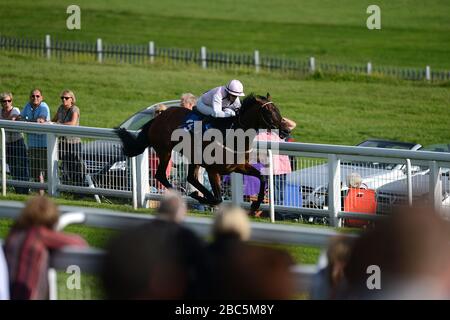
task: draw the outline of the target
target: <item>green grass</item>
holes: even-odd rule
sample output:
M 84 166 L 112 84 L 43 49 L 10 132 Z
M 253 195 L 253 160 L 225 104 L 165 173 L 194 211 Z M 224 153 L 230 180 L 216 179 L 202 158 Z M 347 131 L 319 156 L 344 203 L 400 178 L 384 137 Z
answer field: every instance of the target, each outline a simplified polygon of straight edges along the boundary
M 450 28 L 450 2 L 443 0 L 406 0 L 396 1 L 380 0 L 375 3 L 381 7 L 381 30 L 368 30 L 366 26 L 367 14 L 366 9 L 374 1 L 364 0 L 321 1 L 313 0 L 221 0 L 213 1 L 203 0 L 185 1 L 179 0 L 157 1 L 136 0 L 124 1 L 117 0 L 99 1 L 79 0 L 75 3 L 81 7 L 81 30 L 67 30 L 66 25 L 66 8 L 73 2 L 49 0 L 39 1 L 20 1 L 2 0 L 3 15 L 0 21 L 0 32 L 6 35 L 25 36 L 42 39 L 47 33 L 59 39 L 84 40 L 93 42 L 99 37 L 110 43 L 146 43 L 152 39 L 158 46 L 189 48 L 199 48 L 205 46 L 212 50 L 247 52 L 259 49 L 262 54 L 276 55 L 298 58 L 316 57 L 318 61 L 356 63 L 371 61 L 374 65 L 412 66 L 422 68 L 429 64 L 434 68 L 450 68 L 449 54 L 450 50 L 449 34 Z
M 450 141 L 450 118 L 446 116 L 450 99 L 449 83 L 429 84 L 422 82 L 410 82 L 380 77 L 369 77 L 342 75 L 313 77 L 300 79 L 290 74 L 264 72 L 257 74 L 250 70 L 240 69 L 226 70 L 203 70 L 196 66 L 181 64 L 166 64 L 144 65 L 83 63 L 50 61 L 4 52 L 0 57 L 0 89 L 12 91 L 15 95 L 15 105 L 21 108 L 25 105 L 30 88 L 37 86 L 42 88 L 45 99 L 54 115 L 59 103 L 59 94 L 63 88 L 70 88 L 75 91 L 81 112 L 80 124 L 85 126 L 106 127 L 112 128 L 140 109 L 158 101 L 177 98 L 184 92 L 192 92 L 197 95 L 214 86 L 224 84 L 231 78 L 240 78 L 243 82 L 247 93 L 253 92 L 264 94 L 269 91 L 284 116 L 291 118 L 299 125 L 294 131 L 294 138 L 302 142 L 354 145 L 368 138 L 381 138 L 417 142 L 423 145 Z

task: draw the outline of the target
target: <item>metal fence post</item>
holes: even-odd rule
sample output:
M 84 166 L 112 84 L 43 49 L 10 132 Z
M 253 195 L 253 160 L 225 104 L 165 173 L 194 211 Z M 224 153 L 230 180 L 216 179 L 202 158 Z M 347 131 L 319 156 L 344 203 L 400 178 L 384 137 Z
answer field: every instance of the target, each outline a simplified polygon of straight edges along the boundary
M 202 46 L 201 49 L 201 54 L 202 68 L 206 69 L 207 67 L 207 60 L 206 47 Z
M 100 38 L 97 39 L 96 47 L 97 55 L 97 59 L 99 63 L 102 63 L 103 58 L 102 51 L 102 39 Z
M 268 150 L 269 170 L 269 198 L 270 218 L 272 223 L 276 222 L 275 221 L 275 212 L 274 205 L 275 207 L 274 194 L 274 176 L 273 157 L 272 150 Z
M 370 75 L 372 74 L 372 66 L 371 62 L 368 62 L 367 65 L 367 74 Z
M 55 269 L 53 268 L 49 268 L 47 272 L 48 281 L 49 289 L 49 300 L 58 300 L 58 296 L 57 291 L 58 293 L 57 286 L 57 273 Z
M 260 70 L 260 57 L 259 52 L 260 51 L 256 50 L 255 49 L 254 54 L 255 68 L 256 72 L 259 72 Z
M 438 165 L 436 161 L 430 161 L 429 164 L 430 170 L 429 187 L 430 203 L 433 207 L 434 209 L 438 210 L 441 208 L 442 200 L 442 187 L 440 173 L 441 175 L 441 169 Z
M 310 57 L 309 64 L 311 73 L 314 73 L 316 68 L 315 67 L 315 59 L 314 57 Z
M 406 159 L 407 171 L 407 188 L 408 202 L 408 206 L 412 206 L 412 199 L 413 201 L 412 194 L 412 180 L 411 167 L 411 163 L 410 159 Z
M 50 35 L 46 35 L 45 38 L 46 55 L 47 59 L 50 59 L 51 57 L 51 40 Z
M 426 66 L 426 80 L 429 81 L 431 80 L 431 71 L 430 66 Z
M 131 159 L 130 157 L 131 162 L 131 166 L 132 184 L 132 197 L 133 209 L 137 209 L 138 207 L 138 203 L 137 192 L 138 194 L 137 185 L 137 173 L 136 166 L 137 168 L 136 161 L 136 157 L 132 157 Z
M 1 140 L 2 160 L 2 195 L 5 196 L 6 196 L 6 142 L 5 129 L 3 128 L 1 128 Z
M 58 140 L 55 133 L 47 133 L 47 170 L 48 194 L 51 196 L 57 196 L 57 188 L 59 183 L 58 170 Z
M 241 174 L 235 173 L 231 173 L 231 195 L 232 199 L 231 200 L 233 205 L 238 207 L 242 205 L 243 199 L 243 175 Z
M 146 194 L 150 192 L 149 177 L 149 152 L 147 147 L 144 152 L 136 157 L 137 167 L 136 165 L 137 177 L 137 206 L 141 208 L 147 208 Z
M 152 41 L 150 41 L 149 44 L 149 50 L 150 62 L 152 63 L 154 62 L 155 50 L 154 42 Z
M 329 184 L 328 193 L 328 202 L 331 224 L 336 227 L 341 227 L 342 223 L 338 217 L 338 214 L 341 210 L 341 188 L 340 165 L 340 160 L 336 154 L 330 154 L 328 157 Z

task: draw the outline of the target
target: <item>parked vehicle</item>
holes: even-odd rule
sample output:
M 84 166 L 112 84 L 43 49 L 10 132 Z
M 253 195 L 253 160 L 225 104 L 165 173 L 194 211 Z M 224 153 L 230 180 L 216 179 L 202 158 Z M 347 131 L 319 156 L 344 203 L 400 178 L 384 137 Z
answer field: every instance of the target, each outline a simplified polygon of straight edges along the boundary
M 86 173 L 92 180 L 94 187 L 118 190 L 131 190 L 131 179 L 129 165 L 125 156 L 122 151 L 122 147 L 119 141 L 103 140 L 97 140 L 83 143 L 82 148 L 82 157 Z M 121 123 L 118 127 L 136 131 L 140 130 L 142 126 L 155 117 L 155 109 L 158 104 L 163 104 L 169 107 L 177 107 L 181 104 L 179 100 L 170 100 L 149 106 L 137 112 Z M 154 161 L 150 160 L 149 165 L 151 166 Z
M 408 203 L 407 180 L 406 178 L 383 185 L 377 191 L 377 196 L 376 194 L 378 208 L 377 209 L 377 213 L 387 213 L 397 206 L 401 205 L 405 205 Z M 430 172 L 428 167 L 421 167 L 420 172 L 412 176 L 412 193 L 413 203 L 420 201 L 424 203 L 429 202 L 429 184 Z M 442 205 L 445 206 L 450 207 L 450 176 L 449 178 L 450 169 L 443 169 L 441 172 L 442 194 Z M 437 152 L 445 152 L 450 153 L 450 144 L 438 144 L 425 147 L 419 150 Z
M 298 190 L 297 193 L 300 198 L 298 202 L 302 204 L 302 207 L 323 209 L 328 207 L 328 163 L 321 164 L 298 170 L 288 174 L 286 181 L 286 185 L 289 190 Z M 341 163 L 341 191 L 343 200 L 348 187 L 347 184 L 347 177 L 351 174 L 358 174 L 362 180 L 361 182 L 369 189 L 375 190 L 388 183 L 402 179 L 406 177 L 405 165 L 388 163 L 357 161 L 346 161 Z M 373 139 L 370 139 L 358 144 L 359 147 L 368 147 L 398 149 L 413 150 L 417 150 L 422 147 L 420 144 Z M 311 222 L 317 220 L 313 217 L 306 215 L 306 219 Z M 415 172 L 419 170 L 419 167 L 414 167 Z

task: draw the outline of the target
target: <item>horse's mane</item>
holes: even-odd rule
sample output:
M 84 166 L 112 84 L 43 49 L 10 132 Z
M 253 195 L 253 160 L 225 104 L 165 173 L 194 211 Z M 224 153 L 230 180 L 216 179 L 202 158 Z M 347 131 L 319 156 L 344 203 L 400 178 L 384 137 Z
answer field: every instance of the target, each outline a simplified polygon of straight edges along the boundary
M 256 100 L 259 99 L 263 100 L 264 101 L 268 101 L 266 97 L 258 95 L 255 95 L 253 92 L 251 93 L 243 99 L 241 107 L 242 111 L 244 111 L 250 107 L 256 104 Z

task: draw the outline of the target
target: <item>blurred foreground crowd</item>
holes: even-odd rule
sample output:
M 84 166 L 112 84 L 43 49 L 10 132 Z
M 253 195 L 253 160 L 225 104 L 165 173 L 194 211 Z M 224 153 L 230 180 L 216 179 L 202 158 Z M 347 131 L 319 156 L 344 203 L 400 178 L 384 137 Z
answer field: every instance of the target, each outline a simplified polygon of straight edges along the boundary
M 300 288 L 294 272 L 295 263 L 290 254 L 283 250 L 250 242 L 251 228 L 247 213 L 239 207 L 222 206 L 215 214 L 210 238 L 204 240 L 183 224 L 186 214 L 186 204 L 180 195 L 173 191 L 167 191 L 161 202 L 154 220 L 131 229 L 125 230 L 110 240 L 103 263 L 101 277 L 106 298 L 115 299 L 297 299 L 300 293 L 307 293 L 306 297 L 313 299 L 450 299 L 450 224 L 435 212 L 426 208 L 407 209 L 396 213 L 356 236 L 342 235 L 332 238 L 319 260 L 316 273 L 312 276 L 311 287 Z M 87 242 L 78 236 L 55 231 L 59 216 L 58 208 L 49 198 L 39 196 L 29 200 L 19 217 L 15 222 L 3 244 L 4 253 L 0 251 L 0 299 L 48 299 L 48 271 L 50 251 L 67 246 L 88 247 Z

